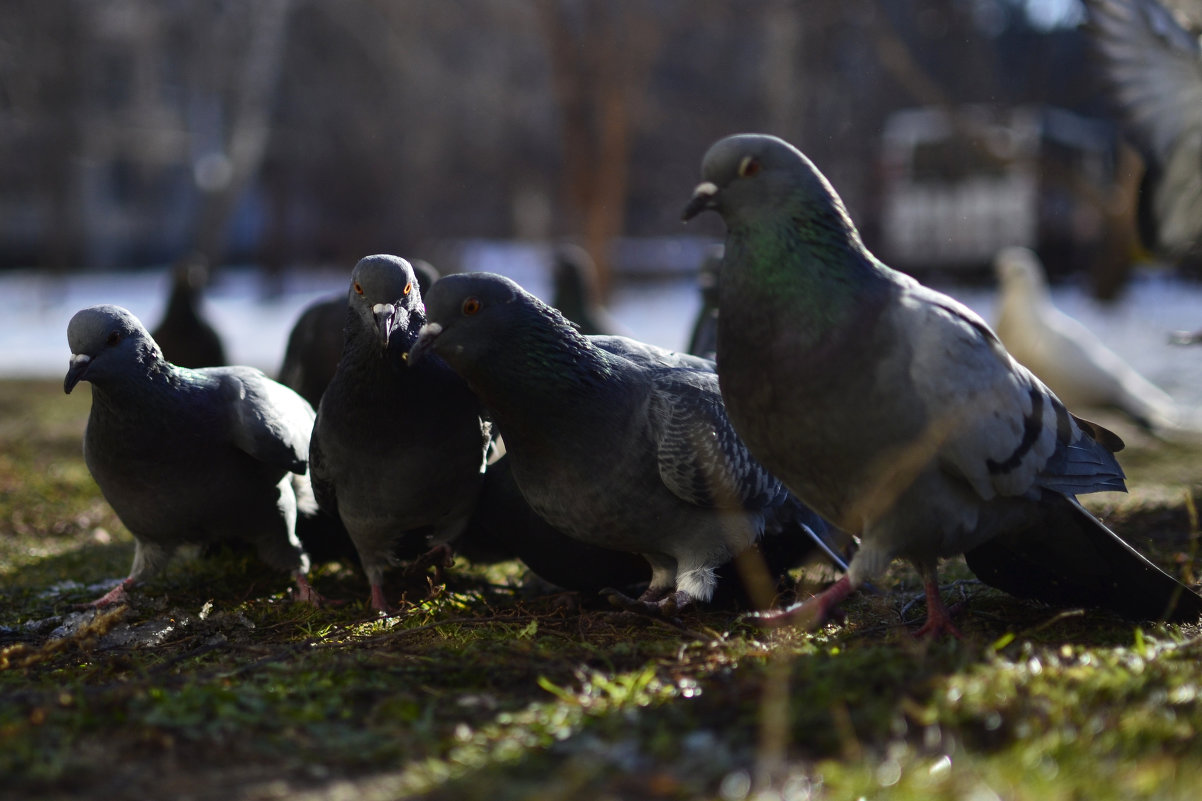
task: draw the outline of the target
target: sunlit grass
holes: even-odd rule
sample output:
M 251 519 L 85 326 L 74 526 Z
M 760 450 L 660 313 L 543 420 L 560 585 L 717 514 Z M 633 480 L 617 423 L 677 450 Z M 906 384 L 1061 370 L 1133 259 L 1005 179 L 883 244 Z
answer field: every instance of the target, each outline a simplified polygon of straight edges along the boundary
M 1196 798 L 1202 776 L 1202 633 L 1198 626 L 1135 625 L 1104 614 L 1064 613 L 1016 601 L 976 584 L 959 561 L 942 571 L 949 594 L 964 594 L 963 641 L 914 642 L 907 628 L 924 613 L 914 575 L 900 566 L 880 585 L 889 592 L 852 598 L 846 621 L 811 634 L 789 630 L 762 632 L 728 611 L 707 610 L 687 619 L 685 629 L 620 616 L 594 599 L 527 592 L 520 564 L 457 565 L 445 585 L 410 586 L 400 615 L 369 614 L 365 581 L 352 564 L 321 566 L 312 579 L 322 592 L 347 603 L 318 610 L 290 602 L 289 580 L 245 553 L 184 554 L 138 594 L 134 604 L 51 636 L 105 582 L 126 574 L 133 543 L 92 484 L 78 450 L 88 400 L 64 396 L 54 383 L 0 383 L 0 774 L 13 797 L 146 798 L 185 793 L 207 797 L 526 799 L 628 798 L 815 799 L 1015 799 Z M 1110 521 L 1178 573 L 1197 569 L 1190 505 L 1199 488 L 1202 448 L 1149 446 L 1131 452 L 1134 497 L 1104 507 Z

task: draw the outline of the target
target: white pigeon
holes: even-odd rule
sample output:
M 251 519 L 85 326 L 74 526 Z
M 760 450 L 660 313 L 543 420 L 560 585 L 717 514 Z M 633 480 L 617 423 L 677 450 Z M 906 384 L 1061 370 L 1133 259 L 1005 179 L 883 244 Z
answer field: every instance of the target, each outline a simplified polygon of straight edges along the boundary
M 1010 354 L 1048 385 L 1068 408 L 1077 411 L 1086 408 L 1110 407 L 1120 410 L 1149 430 L 1162 431 L 1178 427 L 1179 412 L 1172 398 L 1140 374 L 1079 321 L 1059 310 L 1052 301 L 1043 267 L 1035 253 L 1024 247 L 1010 247 L 999 251 L 993 264 L 1000 284 L 1001 295 L 995 330 Z

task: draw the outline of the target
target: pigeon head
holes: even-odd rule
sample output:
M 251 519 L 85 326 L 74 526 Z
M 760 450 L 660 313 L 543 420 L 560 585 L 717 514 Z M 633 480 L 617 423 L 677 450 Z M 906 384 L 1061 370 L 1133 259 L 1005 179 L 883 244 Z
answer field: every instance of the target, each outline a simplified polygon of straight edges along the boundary
M 841 200 L 829 182 L 805 155 L 784 140 L 765 134 L 739 134 L 720 140 L 707 151 L 702 162 L 702 180 L 681 215 L 686 222 L 707 209 L 717 211 L 729 227 L 782 218 L 841 232 L 858 240 L 858 236 Z
M 161 351 L 139 320 L 126 309 L 113 305 L 98 305 L 81 310 L 74 315 L 68 324 L 67 339 L 71 351 L 70 366 L 64 381 L 64 391 L 69 394 L 80 380 L 85 380 L 101 385 L 112 378 L 128 374 L 137 365 L 149 365 L 162 359 Z
M 533 299 L 513 281 L 503 276 L 487 273 L 463 273 L 443 277 L 432 287 L 426 308 L 427 320 L 409 354 L 408 364 L 415 365 L 432 350 L 453 366 L 464 361 L 476 361 L 484 357 L 487 351 L 502 344 L 497 337 L 481 333 L 508 330 L 507 320 L 522 315 L 522 308 L 528 308 Z
M 1004 290 L 1022 293 L 1027 296 L 1042 296 L 1047 294 L 1047 283 L 1042 265 L 1037 255 L 1028 248 L 1015 246 L 1002 249 L 995 257 L 994 267 L 997 278 Z
M 420 322 L 423 308 L 421 292 L 415 273 L 409 262 L 402 258 L 390 255 L 373 255 L 360 260 L 353 269 L 348 294 L 348 305 L 364 330 L 373 331 L 381 347 L 386 349 L 394 332 L 408 329 L 412 322 Z

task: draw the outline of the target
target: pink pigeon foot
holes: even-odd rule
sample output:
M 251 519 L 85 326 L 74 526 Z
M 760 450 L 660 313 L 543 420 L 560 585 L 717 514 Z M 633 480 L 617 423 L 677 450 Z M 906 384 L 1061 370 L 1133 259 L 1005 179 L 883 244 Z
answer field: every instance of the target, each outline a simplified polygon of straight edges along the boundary
M 649 590 L 643 593 L 638 599 L 632 598 L 613 588 L 605 588 L 599 592 L 613 605 L 625 611 L 646 616 L 667 619 L 675 618 L 680 611 L 691 605 L 692 599 L 687 593 L 680 591 L 669 592 L 665 590 L 655 591 Z
M 821 593 L 800 604 L 796 604 L 781 610 L 775 610 L 748 615 L 760 625 L 767 628 L 793 626 L 809 631 L 817 630 L 830 619 L 837 606 L 849 596 L 854 590 L 848 577 L 844 576 Z
M 963 639 L 963 635 L 952 622 L 951 614 L 941 597 L 936 579 L 932 576 L 924 579 L 927 609 L 927 618 L 924 624 L 912 634 L 916 638 L 930 637 L 932 640 L 949 634 L 957 639 Z
M 326 599 L 314 589 L 303 572 L 297 572 L 294 576 L 297 587 L 297 592 L 294 601 L 299 602 L 308 603 L 315 607 L 319 608 L 327 603 Z
M 129 602 L 130 598 L 127 590 L 135 584 L 135 578 L 129 577 L 120 582 L 112 589 L 99 598 L 91 602 L 77 605 L 81 609 L 98 609 Z

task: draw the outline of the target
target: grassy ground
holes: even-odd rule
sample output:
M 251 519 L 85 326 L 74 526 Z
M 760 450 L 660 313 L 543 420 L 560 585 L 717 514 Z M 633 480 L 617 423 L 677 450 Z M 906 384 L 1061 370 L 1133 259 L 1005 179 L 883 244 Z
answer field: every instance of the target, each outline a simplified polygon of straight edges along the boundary
M 1052 610 L 1006 597 L 979 584 L 955 561 L 943 570 L 946 594 L 965 599 L 961 642 L 916 643 L 906 629 L 925 614 L 915 576 L 900 567 L 883 583 L 887 594 L 853 598 L 845 621 L 813 634 L 760 631 L 730 612 L 708 611 L 687 618 L 685 629 L 623 617 L 584 597 L 531 592 L 518 565 L 458 566 L 444 585 L 413 589 L 405 614 L 387 620 L 367 617 L 365 583 L 350 566 L 324 565 L 313 578 L 320 591 L 353 602 L 317 611 L 289 602 L 288 579 L 237 553 L 178 559 L 129 606 L 98 616 L 75 614 L 71 605 L 94 597 L 128 569 L 133 542 L 101 498 L 79 455 L 90 393 L 84 388 L 67 398 L 53 382 L 0 382 L 0 777 L 0 796 L 37 798 L 380 799 L 416 796 L 444 799 L 608 798 L 961 799 L 1197 798 L 1202 777 L 1202 639 L 1198 626 L 1133 625 L 1102 614 Z M 1136 436 L 1124 459 L 1134 492 L 1091 501 L 1115 527 L 1179 575 L 1199 570 L 1191 512 L 1202 483 L 1202 445 L 1162 445 Z

